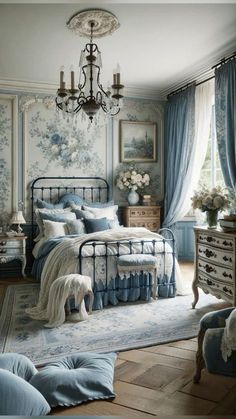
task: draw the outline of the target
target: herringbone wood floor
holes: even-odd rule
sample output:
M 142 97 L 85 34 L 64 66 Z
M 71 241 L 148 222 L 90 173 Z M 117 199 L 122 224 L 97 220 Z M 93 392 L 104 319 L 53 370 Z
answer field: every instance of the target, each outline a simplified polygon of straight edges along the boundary
M 116 362 L 114 386 L 117 397 L 112 401 L 94 401 L 75 407 L 54 409 L 51 415 L 61 415 L 66 416 L 70 415 L 83 416 L 89 415 L 96 416 L 106 415 L 123 416 L 130 416 L 185 415 L 231 415 L 236 414 L 236 378 L 227 377 L 210 374 L 204 370 L 200 384 L 193 384 L 192 379 L 195 366 L 196 339 L 192 339 L 120 353 Z M 193 265 L 187 264 L 181 264 L 181 269 L 186 280 L 191 280 L 193 273 Z M 0 281 L 0 297 L 3 293 L 7 285 L 21 281 L 21 279 L 10 279 Z

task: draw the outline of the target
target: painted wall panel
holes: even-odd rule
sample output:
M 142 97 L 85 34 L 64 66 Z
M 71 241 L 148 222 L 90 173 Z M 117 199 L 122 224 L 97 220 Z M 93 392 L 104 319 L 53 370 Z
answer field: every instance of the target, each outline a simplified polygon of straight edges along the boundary
M 176 238 L 176 242 L 178 255 L 178 259 L 180 260 L 193 261 L 194 259 L 194 237 L 193 226 L 197 224 L 196 223 L 195 221 L 182 221 L 177 223 L 175 234 Z
M 16 209 L 18 202 L 17 175 L 17 119 L 16 115 L 17 103 L 17 97 L 12 95 L 0 95 L 0 220 L 0 224 L 8 223 L 12 212 Z

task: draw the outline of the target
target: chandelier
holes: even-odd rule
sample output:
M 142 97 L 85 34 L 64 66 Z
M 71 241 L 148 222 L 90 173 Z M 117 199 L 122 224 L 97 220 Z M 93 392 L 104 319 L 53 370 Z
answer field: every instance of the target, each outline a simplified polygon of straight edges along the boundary
M 75 72 L 72 65 L 70 69 L 70 85 L 68 88 L 64 79 L 64 66 L 60 70 L 60 86 L 57 91 L 56 104 L 58 108 L 68 114 L 75 115 L 82 109 L 88 116 L 91 122 L 92 122 L 95 115 L 100 108 L 107 114 L 111 116 L 117 115 L 121 108 L 123 95 L 121 94 L 121 90 L 124 86 L 120 82 L 120 68 L 119 64 L 113 72 L 113 84 L 104 89 L 100 81 L 100 75 L 102 66 L 101 53 L 97 45 L 93 41 L 93 37 L 100 37 L 111 33 L 119 27 L 119 23 L 116 17 L 109 12 L 101 10 L 87 10 L 76 14 L 71 18 L 67 24 L 68 28 L 74 31 L 81 36 L 89 36 L 90 40 L 81 52 L 79 63 L 78 82 L 76 87 Z

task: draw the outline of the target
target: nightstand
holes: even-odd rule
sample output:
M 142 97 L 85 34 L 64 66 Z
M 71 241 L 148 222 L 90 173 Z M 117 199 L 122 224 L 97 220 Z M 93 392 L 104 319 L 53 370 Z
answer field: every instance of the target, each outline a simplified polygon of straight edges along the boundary
M 152 231 L 157 232 L 160 228 L 160 214 L 161 206 L 129 206 L 123 208 L 122 213 L 123 211 L 123 222 L 125 227 L 144 227 Z
M 2 264 L 18 259 L 22 262 L 22 276 L 25 277 L 26 255 L 26 241 L 27 237 L 25 236 L 15 236 L 11 237 L 5 236 L 0 236 L 0 264 Z

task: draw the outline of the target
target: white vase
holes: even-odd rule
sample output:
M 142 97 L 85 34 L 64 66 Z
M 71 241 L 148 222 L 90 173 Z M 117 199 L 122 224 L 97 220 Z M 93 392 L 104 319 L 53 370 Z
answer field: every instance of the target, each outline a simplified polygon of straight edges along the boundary
M 129 205 L 137 205 L 139 201 L 139 194 L 134 190 L 132 188 L 128 194 L 128 197 L 127 197 Z

